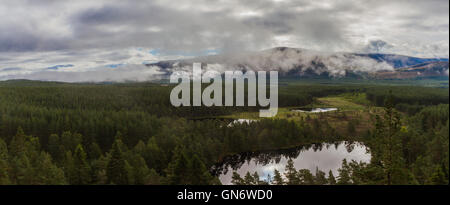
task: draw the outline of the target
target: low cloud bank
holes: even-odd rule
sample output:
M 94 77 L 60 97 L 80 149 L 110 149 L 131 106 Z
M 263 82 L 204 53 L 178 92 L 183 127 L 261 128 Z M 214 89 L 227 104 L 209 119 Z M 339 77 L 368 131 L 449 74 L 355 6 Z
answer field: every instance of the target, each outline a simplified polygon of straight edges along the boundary
M 233 54 L 210 56 L 200 57 L 187 60 L 183 60 L 173 63 L 171 67 L 165 68 L 168 72 L 181 71 L 190 71 L 192 63 L 197 62 L 208 64 L 210 69 L 221 72 L 228 70 L 251 70 L 256 71 L 265 70 L 263 71 L 276 70 L 286 72 L 295 69 L 300 72 L 311 71 L 319 75 L 325 73 L 332 77 L 340 77 L 345 75 L 347 71 L 369 73 L 381 71 L 390 71 L 395 69 L 386 62 L 379 62 L 373 59 L 366 57 L 348 53 L 330 53 L 313 51 L 301 49 L 287 48 L 276 48 L 259 52 L 254 52 L 242 54 Z
M 50 81 L 73 82 L 125 82 L 130 81 L 137 82 L 150 81 L 160 79 L 163 72 L 160 71 L 158 67 L 149 67 L 142 65 L 123 65 L 115 68 L 101 67 L 88 71 L 76 71 L 72 72 L 66 71 L 40 71 L 32 73 L 7 76 L 3 76 L 2 78 L 7 79 L 24 79 L 35 80 Z

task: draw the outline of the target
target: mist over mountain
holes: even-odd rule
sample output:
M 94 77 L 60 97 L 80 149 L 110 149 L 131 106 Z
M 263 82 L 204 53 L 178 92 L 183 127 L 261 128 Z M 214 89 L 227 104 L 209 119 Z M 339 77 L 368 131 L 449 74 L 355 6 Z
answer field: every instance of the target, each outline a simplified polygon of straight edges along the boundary
M 191 71 L 193 62 L 202 63 L 204 68 L 208 64 L 208 69 L 223 72 L 229 70 L 243 70 L 264 71 L 275 70 L 279 71 L 280 76 L 293 77 L 330 77 L 334 78 L 345 77 L 379 77 L 388 76 L 397 78 L 413 78 L 418 76 L 411 75 L 412 71 L 408 71 L 407 68 L 416 66 L 417 67 L 426 66 L 421 70 L 426 70 L 425 75 L 432 73 L 433 75 L 448 76 L 448 59 L 442 58 L 421 58 L 391 54 L 366 54 L 360 53 L 330 52 L 322 52 L 297 48 L 278 47 L 258 52 L 232 53 L 226 54 L 196 57 L 189 59 L 163 61 L 146 65 L 150 67 L 156 67 L 160 70 L 169 74 L 176 71 Z M 376 73 L 386 73 L 386 75 L 373 75 Z M 405 72 L 410 72 L 404 77 L 401 74 Z M 431 72 L 427 66 L 427 65 L 433 67 Z
M 419 64 L 409 67 L 401 68 L 394 71 L 380 72 L 376 73 L 373 77 L 383 79 L 404 79 L 419 78 L 442 77 L 447 77 L 448 79 L 449 73 L 449 61 L 433 61 L 431 62 L 427 62 Z

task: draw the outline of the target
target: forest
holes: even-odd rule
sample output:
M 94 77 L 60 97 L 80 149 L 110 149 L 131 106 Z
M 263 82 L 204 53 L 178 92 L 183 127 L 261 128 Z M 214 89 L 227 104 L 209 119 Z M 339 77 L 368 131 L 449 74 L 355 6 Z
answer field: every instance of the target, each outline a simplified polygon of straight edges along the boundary
M 414 85 L 359 84 L 298 84 L 287 82 L 279 87 L 279 107 L 284 108 L 306 106 L 317 103 L 319 98 L 331 96 L 349 96 L 354 103 L 366 107 L 369 111 L 354 115 L 337 113 L 334 117 L 346 123 L 344 129 L 323 115 L 316 117 L 277 117 L 228 126 L 233 119 L 229 117 L 241 113 L 258 111 L 256 107 L 174 107 L 170 104 L 169 97 L 172 86 L 166 84 L 150 83 L 73 84 L 65 83 L 14 80 L 0 82 L 0 185 L 52 184 L 61 185 L 114 184 L 159 185 L 163 184 L 174 185 L 184 184 L 213 185 L 221 184 L 218 176 L 211 171 L 211 167 L 227 156 L 243 152 L 269 150 L 325 142 L 333 142 L 345 140 L 362 142 L 368 147 L 372 157 L 369 164 L 343 160 L 338 176 L 317 169 L 314 173 L 304 169 L 296 170 L 291 161 L 283 174 L 277 171 L 270 181 L 262 181 L 257 173 L 248 173 L 244 176 L 233 173 L 233 184 L 242 185 L 272 184 L 277 185 L 317 185 L 378 184 L 382 185 L 405 184 L 448 184 L 449 174 L 449 87 L 429 87 Z M 371 123 L 357 125 L 366 113 Z

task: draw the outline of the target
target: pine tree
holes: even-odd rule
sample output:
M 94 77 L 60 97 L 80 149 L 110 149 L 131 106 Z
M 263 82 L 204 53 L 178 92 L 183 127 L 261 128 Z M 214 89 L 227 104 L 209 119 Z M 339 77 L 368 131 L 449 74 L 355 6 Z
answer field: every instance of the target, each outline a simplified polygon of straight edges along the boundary
M 348 123 L 347 128 L 347 133 L 350 135 L 354 135 L 356 132 L 356 122 L 354 120 L 350 120 Z
M 342 166 L 342 167 L 338 169 L 339 175 L 337 184 L 340 185 L 347 185 L 351 184 L 351 174 L 350 167 L 349 167 L 346 159 L 343 159 Z
M 98 144 L 94 142 L 90 144 L 89 149 L 88 155 L 89 159 L 97 159 L 101 157 L 102 155 L 102 151 Z
M 335 185 L 336 184 L 336 180 L 334 176 L 332 171 L 330 169 L 328 179 L 328 184 L 331 185 Z
M 74 142 L 74 138 L 72 137 L 72 133 L 70 132 L 63 132 L 60 138 L 60 142 L 62 146 L 63 146 L 65 151 L 69 151 L 74 152 L 77 145 L 81 143 L 82 142 L 78 143 Z
M 435 185 L 448 185 L 448 181 L 445 179 L 445 175 L 440 166 L 436 166 L 435 170 L 431 176 L 429 182 L 430 180 L 430 184 Z
M 150 169 L 148 175 L 146 176 L 145 183 L 147 185 L 159 185 L 163 184 L 164 180 L 164 178 L 157 173 L 154 169 Z
M 276 185 L 283 185 L 284 183 L 284 181 L 279 171 L 275 169 L 274 171 L 273 184 Z
M 61 160 L 63 155 L 62 155 L 60 147 L 60 139 L 58 135 L 57 134 L 53 134 L 49 136 L 48 141 L 48 151 L 51 156 L 57 161 Z
M 26 144 L 25 146 L 26 138 L 27 137 L 24 133 L 23 129 L 20 127 L 19 127 L 16 134 L 12 139 L 9 146 L 9 152 L 11 156 L 19 156 L 20 154 L 24 154 L 26 150 Z
M 132 167 L 132 172 L 133 184 L 143 185 L 146 184 L 146 177 L 147 177 L 149 173 L 149 169 L 146 164 L 145 161 L 140 155 L 136 154 L 130 160 L 132 164 L 130 164 Z
M 314 180 L 316 185 L 324 185 L 328 183 L 328 180 L 327 180 L 325 172 L 319 170 L 317 166 L 316 169 L 315 180 Z
M 375 142 L 373 161 L 379 161 L 373 164 L 380 165 L 384 173 L 386 184 L 389 185 L 393 184 L 393 182 L 400 180 L 400 175 L 404 175 L 405 170 L 402 170 L 403 164 L 401 141 L 399 138 L 399 133 L 401 129 L 400 115 L 394 108 L 394 102 L 391 90 L 385 102 L 384 116 L 382 117 L 377 115 L 376 118 Z M 397 180 L 396 175 L 398 178 Z
M 190 179 L 192 183 L 192 184 L 199 185 L 205 185 L 209 184 L 212 178 L 212 177 L 204 164 L 196 154 L 194 154 L 191 164 L 190 171 L 191 169 L 191 175 Z
M 264 182 L 261 181 L 259 176 L 257 172 L 253 172 L 255 173 L 251 176 L 253 176 L 254 185 L 260 185 Z
M 266 179 L 261 181 L 260 185 L 268 185 L 272 184 L 273 179 L 271 174 L 267 174 L 267 175 Z
M 85 184 L 89 184 L 91 180 L 91 177 L 90 173 L 91 169 L 89 165 L 86 160 L 86 154 L 83 148 L 80 144 L 78 144 L 75 150 L 74 157 L 73 156 L 74 170 L 74 179 L 73 183 L 76 184 L 83 185 Z
M 285 169 L 285 173 L 284 175 L 286 176 L 287 180 L 286 184 L 291 185 L 296 185 L 300 184 L 300 181 L 297 174 L 297 170 L 295 169 L 294 164 L 292 159 L 289 159 L 286 165 Z
M 168 161 L 165 152 L 162 151 L 158 145 L 155 137 L 153 137 L 148 140 L 144 153 L 142 154 L 144 158 L 146 161 L 147 165 L 154 169 L 158 172 L 162 172 L 169 162 Z
M 124 158 L 124 156 L 121 149 L 122 143 L 121 139 L 116 139 L 112 146 L 112 148 L 110 152 L 111 153 L 111 157 L 108 163 L 106 172 L 107 178 L 108 183 L 113 184 L 123 185 L 124 184 L 128 184 L 128 180 L 129 174 L 126 166 L 126 162 Z
M 93 160 L 91 163 L 91 172 L 93 184 L 107 184 L 107 178 L 106 173 L 107 167 L 110 157 L 109 153 L 106 153 L 104 157 L 104 155 L 102 155 L 97 159 Z
M 245 176 L 244 177 L 244 184 L 247 185 L 254 185 L 256 184 L 254 178 L 250 172 L 247 172 Z
M 6 160 L 2 159 L 0 159 L 0 185 L 7 185 L 11 184 L 11 180 L 10 180 L 8 172 L 9 166 L 8 162 Z
M 190 184 L 190 182 L 186 175 L 189 169 L 190 163 L 189 159 L 187 157 L 185 151 L 181 148 L 179 147 L 175 149 L 173 158 L 167 169 L 167 179 L 169 184 L 174 185 L 185 185 Z
M 41 153 L 39 160 L 38 165 L 35 170 L 35 175 L 38 180 L 37 179 L 37 184 L 46 185 L 63 185 L 67 183 L 65 178 L 64 176 L 64 172 L 53 163 L 51 157 L 48 153 L 42 152 Z
M 23 185 L 30 184 L 38 184 L 37 179 L 35 179 L 34 168 L 38 162 L 40 146 L 38 137 L 26 136 L 21 127 L 19 127 L 15 136 L 11 140 L 9 148 L 11 172 L 10 175 L 13 184 L 14 183 Z
M 309 169 L 299 169 L 297 173 L 297 177 L 299 180 L 300 184 L 309 185 L 314 185 L 314 177 L 310 171 Z
M 76 174 L 74 165 L 74 161 L 73 156 L 71 151 L 67 151 L 65 154 L 63 164 L 63 168 L 65 177 L 69 184 L 75 184 L 76 178 Z
M 11 181 L 9 177 L 8 171 L 9 167 L 8 158 L 8 151 L 6 143 L 0 137 L 0 185 L 7 185 L 11 184 Z
M 11 182 L 15 184 L 22 185 L 28 185 L 37 184 L 35 179 L 34 180 L 35 176 L 34 170 L 29 159 L 25 154 L 22 154 L 18 156 L 12 158 L 10 165 L 11 167 Z
M 241 177 L 237 172 L 233 172 L 232 175 L 232 179 L 231 183 L 235 185 L 244 185 L 245 183 L 243 179 Z

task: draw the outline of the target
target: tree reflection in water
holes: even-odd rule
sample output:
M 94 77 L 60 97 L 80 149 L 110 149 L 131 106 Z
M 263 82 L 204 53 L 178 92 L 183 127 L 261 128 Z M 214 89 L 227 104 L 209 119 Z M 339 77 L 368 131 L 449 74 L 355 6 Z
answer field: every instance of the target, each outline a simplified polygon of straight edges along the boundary
M 281 172 L 284 171 L 285 162 L 289 159 L 293 159 L 298 166 L 310 166 L 310 169 L 315 168 L 314 164 L 318 163 L 316 160 L 323 161 L 320 163 L 328 165 L 322 168 L 330 168 L 334 173 L 340 166 L 340 164 L 343 159 L 367 162 L 370 160 L 370 154 L 366 152 L 366 147 L 362 144 L 358 142 L 340 141 L 341 142 L 327 143 L 320 143 L 305 145 L 290 149 L 284 149 L 272 151 L 248 152 L 225 157 L 221 162 L 212 167 L 211 171 L 215 176 L 219 176 L 223 184 L 228 184 L 232 171 L 251 172 L 249 173 L 260 172 L 264 172 L 260 176 L 265 177 L 266 172 L 270 172 L 267 174 L 272 174 L 275 168 Z M 329 170 L 321 170 L 328 173 Z M 353 152 L 356 148 L 357 152 Z M 329 164 L 330 160 L 334 162 L 330 163 Z

